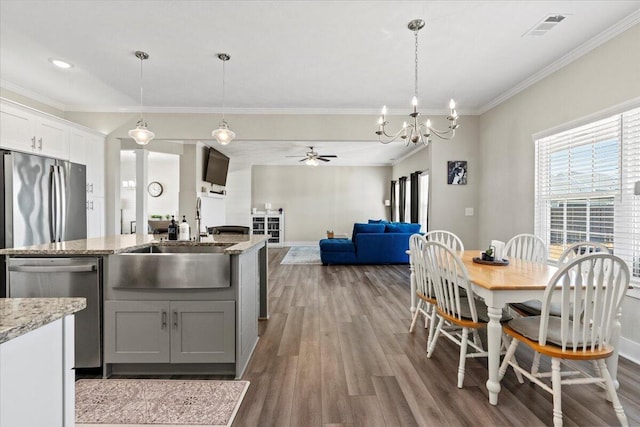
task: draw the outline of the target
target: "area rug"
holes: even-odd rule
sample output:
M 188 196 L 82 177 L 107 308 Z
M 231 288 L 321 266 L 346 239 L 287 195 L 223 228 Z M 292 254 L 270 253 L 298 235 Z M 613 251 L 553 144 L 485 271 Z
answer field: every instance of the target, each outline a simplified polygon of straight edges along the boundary
M 113 379 L 81 379 L 76 382 L 76 426 L 94 426 L 98 425 L 121 426 L 147 426 L 151 425 L 174 426 L 231 426 L 249 385 L 249 381 L 185 380 Z
M 281 264 L 315 265 L 322 264 L 320 256 L 320 251 L 319 246 L 292 246 L 289 250 L 281 262 Z

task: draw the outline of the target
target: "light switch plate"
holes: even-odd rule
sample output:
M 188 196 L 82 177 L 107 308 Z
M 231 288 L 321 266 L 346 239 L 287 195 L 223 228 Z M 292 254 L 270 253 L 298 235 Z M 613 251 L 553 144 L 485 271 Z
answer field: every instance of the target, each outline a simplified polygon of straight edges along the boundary
M 466 208 L 465 209 L 465 216 L 473 216 L 474 214 L 474 208 L 470 207 Z

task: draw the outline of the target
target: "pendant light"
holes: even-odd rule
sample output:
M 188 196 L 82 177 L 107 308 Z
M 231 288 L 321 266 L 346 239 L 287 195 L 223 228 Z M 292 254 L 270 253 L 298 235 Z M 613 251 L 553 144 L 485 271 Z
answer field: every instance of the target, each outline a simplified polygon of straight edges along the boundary
M 148 53 L 141 51 L 135 51 L 135 56 L 140 59 L 140 118 L 136 124 L 136 128 L 129 131 L 128 135 L 135 140 L 136 143 L 140 145 L 146 145 L 156 136 L 153 132 L 147 129 L 147 124 L 144 120 L 142 115 L 143 109 L 143 84 L 142 86 L 143 78 L 143 61 L 149 58 Z
M 224 117 L 225 99 L 225 65 L 226 61 L 230 60 L 230 56 L 225 53 L 221 53 L 216 56 L 221 60 L 223 65 L 222 74 L 222 120 L 219 125 L 219 128 L 213 131 L 212 132 L 212 136 L 222 145 L 228 145 L 236 136 L 234 132 L 229 128 L 227 123 Z

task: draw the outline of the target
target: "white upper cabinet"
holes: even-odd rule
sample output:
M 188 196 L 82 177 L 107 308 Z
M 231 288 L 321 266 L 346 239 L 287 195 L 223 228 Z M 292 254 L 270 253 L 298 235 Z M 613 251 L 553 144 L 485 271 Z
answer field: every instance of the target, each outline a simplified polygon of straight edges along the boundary
M 75 129 L 71 131 L 70 140 L 70 161 L 86 165 L 87 175 L 86 179 L 87 187 L 87 197 L 104 197 L 105 167 L 105 138 L 83 131 Z
M 45 156 L 63 159 L 69 159 L 69 140 L 68 142 L 69 129 L 68 125 L 50 119 L 44 118 L 36 117 L 35 124 L 36 154 L 41 154 Z
M 70 156 L 69 160 L 72 162 L 86 165 L 86 185 L 87 207 L 87 238 L 105 236 L 105 215 L 104 198 L 105 176 L 105 142 L 104 137 L 79 129 L 71 129 L 69 140 L 70 148 Z
M 63 159 L 69 159 L 69 125 L 58 119 L 48 117 L 33 110 L 2 101 L 0 105 L 0 146 L 4 148 Z
M 21 109 L 2 103 L 0 106 L 0 145 L 4 148 L 28 152 L 32 152 L 36 149 L 35 126 L 35 117 Z

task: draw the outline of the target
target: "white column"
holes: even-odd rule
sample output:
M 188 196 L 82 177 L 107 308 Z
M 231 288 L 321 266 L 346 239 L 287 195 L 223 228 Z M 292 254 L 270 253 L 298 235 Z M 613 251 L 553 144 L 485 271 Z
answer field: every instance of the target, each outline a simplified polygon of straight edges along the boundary
M 136 157 L 136 234 L 143 235 L 148 233 L 148 226 L 147 220 L 148 216 L 147 199 L 147 186 L 148 156 L 149 152 L 144 149 L 135 149 Z

